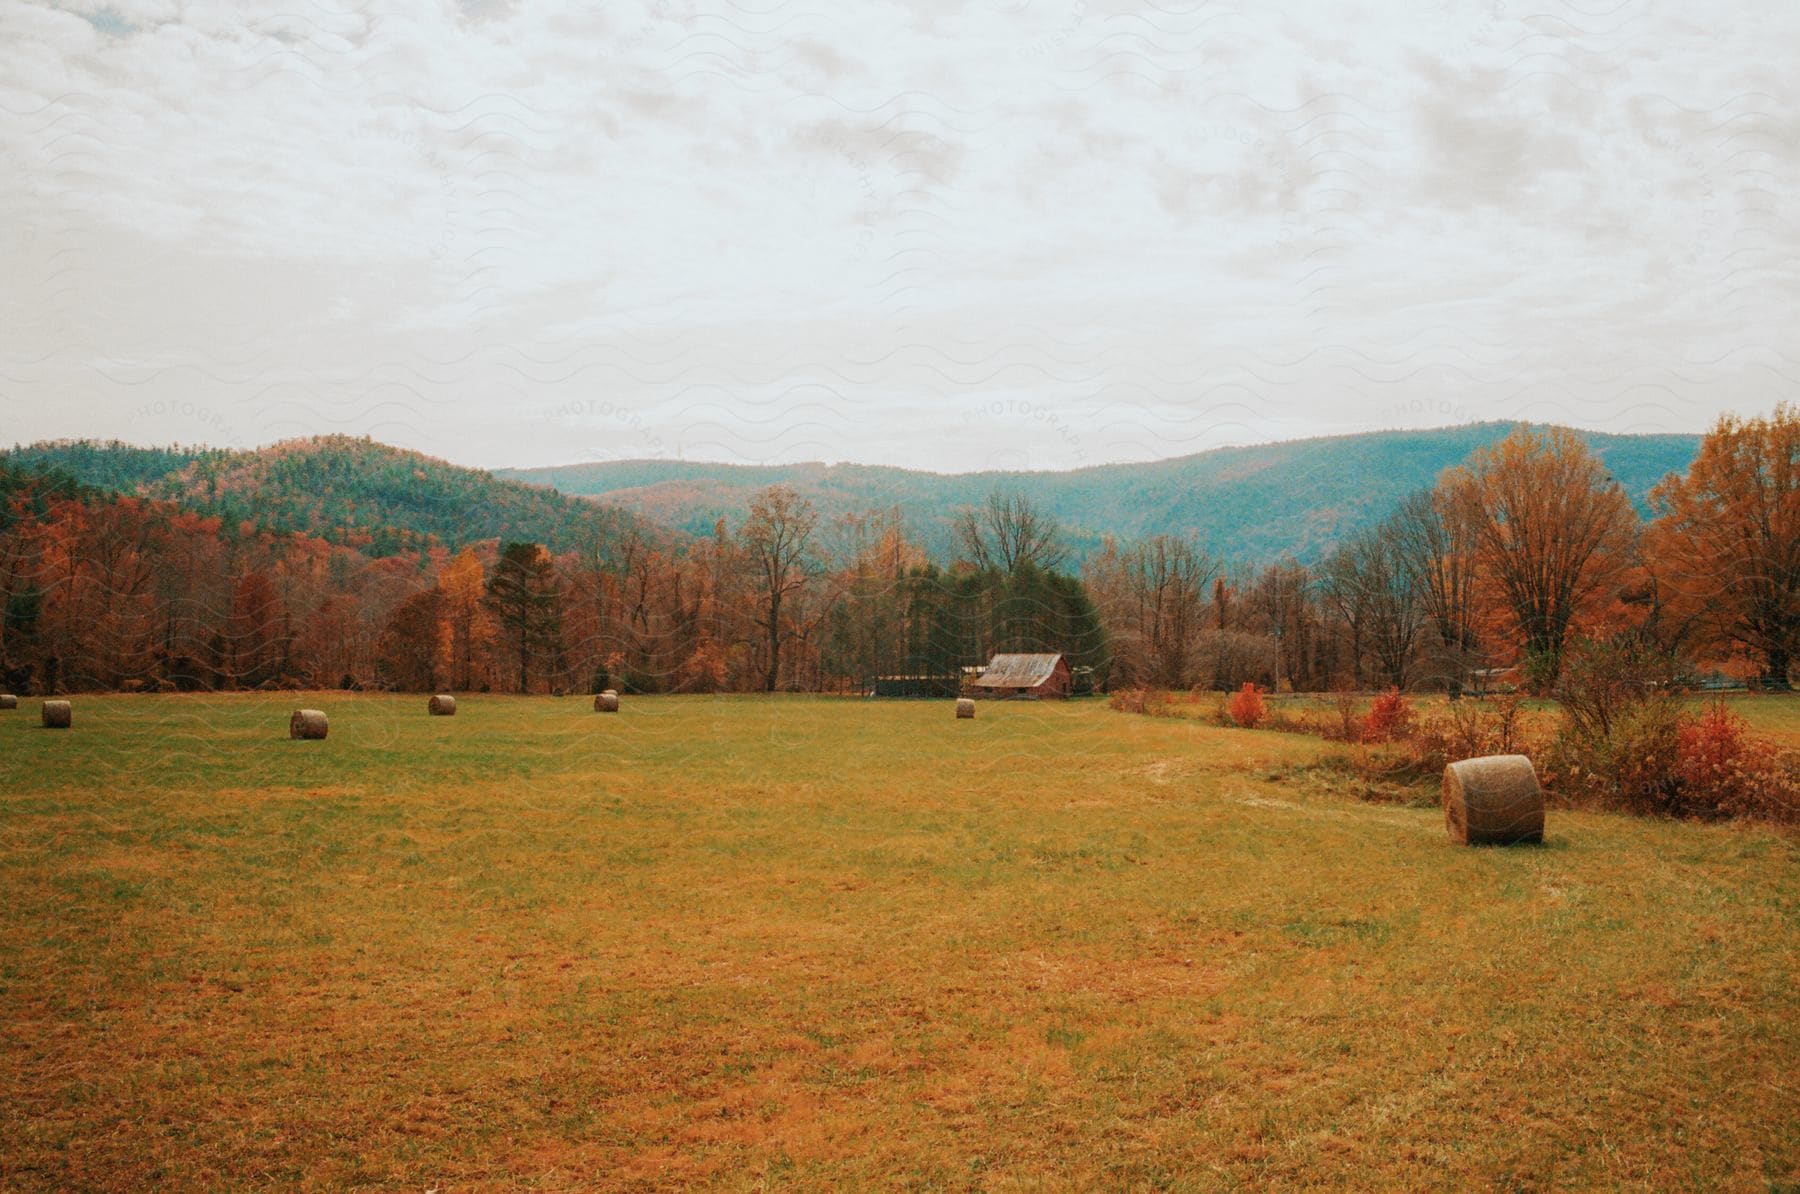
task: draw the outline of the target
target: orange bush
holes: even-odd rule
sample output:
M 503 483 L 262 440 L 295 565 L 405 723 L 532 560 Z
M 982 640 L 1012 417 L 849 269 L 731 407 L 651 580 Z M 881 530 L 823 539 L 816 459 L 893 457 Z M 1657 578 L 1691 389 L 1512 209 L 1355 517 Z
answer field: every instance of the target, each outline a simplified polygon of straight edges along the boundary
M 1147 712 L 1148 694 L 1144 688 L 1129 688 L 1112 691 L 1108 701 L 1110 709 L 1121 712 L 1143 714 Z
M 1362 726 L 1362 740 L 1374 742 L 1394 740 L 1408 735 L 1416 721 L 1416 714 L 1410 702 L 1397 688 L 1391 688 L 1375 698 Z
M 1229 706 L 1229 714 L 1234 724 L 1241 728 L 1255 728 L 1267 718 L 1267 706 L 1260 691 L 1256 687 L 1254 683 L 1246 682 L 1243 686 L 1231 699 Z

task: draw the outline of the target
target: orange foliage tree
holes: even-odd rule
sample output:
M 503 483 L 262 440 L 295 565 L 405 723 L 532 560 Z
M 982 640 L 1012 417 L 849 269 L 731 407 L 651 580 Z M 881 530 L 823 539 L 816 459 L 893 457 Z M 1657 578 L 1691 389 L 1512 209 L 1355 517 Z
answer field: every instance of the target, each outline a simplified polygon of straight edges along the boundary
M 444 566 L 439 576 L 438 586 L 442 592 L 440 638 L 445 676 L 453 688 L 469 691 L 476 686 L 476 664 L 493 638 L 493 629 L 484 604 L 486 577 L 482 562 L 472 549 L 464 548 Z
M 1710 430 L 1686 476 L 1670 476 L 1651 496 L 1658 515 L 1647 535 L 1647 555 L 1668 601 L 1701 628 L 1706 645 L 1742 651 L 1759 663 L 1765 685 L 1786 689 L 1795 654 L 1800 651 L 1800 410 L 1783 403 L 1766 419 L 1723 418 Z
M 1241 728 L 1254 729 L 1266 719 L 1267 707 L 1262 695 L 1254 683 L 1246 682 L 1239 691 L 1233 694 L 1228 705 L 1228 713 L 1234 723 Z
M 1498 444 L 1475 452 L 1466 464 L 1446 471 L 1438 484 L 1447 508 L 1471 529 L 1477 551 L 1478 573 L 1502 610 L 1540 686 L 1555 683 L 1563 648 L 1580 615 L 1608 593 L 1629 563 L 1638 530 L 1636 515 L 1622 489 L 1574 433 L 1557 427 L 1540 432 L 1522 425 Z

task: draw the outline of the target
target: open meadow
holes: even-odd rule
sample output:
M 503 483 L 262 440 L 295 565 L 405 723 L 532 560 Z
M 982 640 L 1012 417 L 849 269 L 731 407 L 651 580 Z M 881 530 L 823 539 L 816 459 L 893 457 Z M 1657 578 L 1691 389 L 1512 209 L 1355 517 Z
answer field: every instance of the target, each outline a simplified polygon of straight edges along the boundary
M 1229 1188 L 1234 1186 L 1791 1188 L 1800 1182 L 1800 841 L 1767 827 L 1672 823 L 1552 809 L 1543 847 L 1453 847 L 1435 808 L 1357 802 L 1323 760 L 1337 747 L 1313 738 L 1114 713 L 1101 702 L 982 704 L 975 721 L 953 721 L 949 703 L 746 697 L 627 699 L 619 715 L 595 715 L 587 698 L 464 697 L 454 718 L 427 718 L 424 696 L 289 694 L 75 698 L 71 731 L 40 730 L 35 699 L 0 717 L 0 1187 L 583 1187 Z M 330 713 L 327 741 L 289 741 L 286 716 L 302 704 Z M 1758 707 L 1758 728 L 1792 733 L 1800 703 Z

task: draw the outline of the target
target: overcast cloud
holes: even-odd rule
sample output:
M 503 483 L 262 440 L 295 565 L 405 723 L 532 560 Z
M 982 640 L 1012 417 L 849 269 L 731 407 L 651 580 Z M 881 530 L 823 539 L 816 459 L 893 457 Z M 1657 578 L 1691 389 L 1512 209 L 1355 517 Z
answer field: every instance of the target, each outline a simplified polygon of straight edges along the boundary
M 302 434 L 350 431 L 485 467 L 653 456 L 740 461 L 853 460 L 939 469 L 1057 468 L 1176 455 L 1234 442 L 1523 417 L 1611 430 L 1699 430 L 1721 410 L 1757 411 L 1799 393 L 1800 220 L 1792 203 L 1800 145 L 1800 4 L 1730 0 L 1698 7 L 1637 0 L 1442 0 L 1274 5 L 1033 0 L 823 3 L 232 3 L 126 0 L 100 7 L 0 0 L 0 441 L 72 436 L 251 445 Z

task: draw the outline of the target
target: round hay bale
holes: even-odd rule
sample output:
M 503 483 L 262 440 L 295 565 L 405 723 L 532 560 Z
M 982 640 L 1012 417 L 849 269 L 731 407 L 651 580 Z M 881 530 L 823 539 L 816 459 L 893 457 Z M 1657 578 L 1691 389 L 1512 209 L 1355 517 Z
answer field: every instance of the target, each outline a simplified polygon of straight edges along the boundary
M 975 702 L 969 698 L 960 698 L 956 700 L 955 715 L 957 719 L 973 719 L 975 715 Z
M 432 716 L 453 716 L 456 711 L 456 700 L 454 696 L 449 694 L 438 694 L 431 697 L 428 703 L 428 713 Z
M 323 740 L 328 736 L 328 722 L 325 712 L 313 709 L 298 709 L 293 712 L 290 721 L 290 739 Z
M 18 697 L 14 694 L 0 694 L 0 710 L 16 710 L 18 706 Z
M 595 699 L 594 708 L 596 712 L 615 713 L 619 710 L 619 698 L 616 691 L 608 690 L 597 695 Z
M 1542 841 L 1545 807 L 1543 794 L 1530 759 L 1522 755 L 1486 756 L 1448 764 L 1442 779 L 1442 799 L 1450 839 L 1463 845 L 1504 844 Z
M 44 700 L 41 709 L 42 725 L 46 728 L 65 729 L 70 728 L 72 721 L 72 706 L 68 700 Z

